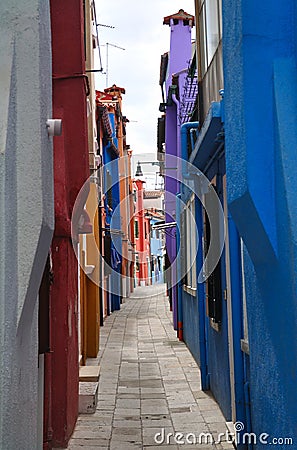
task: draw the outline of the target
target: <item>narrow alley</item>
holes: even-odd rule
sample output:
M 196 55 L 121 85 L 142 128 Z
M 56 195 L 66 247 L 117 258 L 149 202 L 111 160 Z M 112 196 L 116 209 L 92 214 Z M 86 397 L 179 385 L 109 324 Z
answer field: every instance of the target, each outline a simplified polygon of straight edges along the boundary
M 100 364 L 99 392 L 96 412 L 92 415 L 87 414 L 79 416 L 74 433 L 69 443 L 68 450 L 87 449 L 118 449 L 122 450 L 135 448 L 148 449 L 160 448 L 164 449 L 193 448 L 196 441 L 198 449 L 233 449 L 233 444 L 226 442 L 226 434 L 221 444 L 210 445 L 211 435 L 215 443 L 219 433 L 226 433 L 225 420 L 218 406 L 208 393 L 200 391 L 200 382 L 199 369 L 185 344 L 177 340 L 173 327 L 168 299 L 165 295 L 165 284 L 136 288 L 131 296 L 122 306 L 121 310 L 115 312 L 106 319 L 101 331 L 101 348 L 98 358 L 89 360 L 89 364 Z M 176 441 L 182 445 L 177 446 Z
M 179 0 L 142 2 L 138 0 L 0 0 L 0 450 L 160 449 L 262 450 L 269 444 L 278 450 L 297 449 L 297 253 L 297 81 L 297 0 Z

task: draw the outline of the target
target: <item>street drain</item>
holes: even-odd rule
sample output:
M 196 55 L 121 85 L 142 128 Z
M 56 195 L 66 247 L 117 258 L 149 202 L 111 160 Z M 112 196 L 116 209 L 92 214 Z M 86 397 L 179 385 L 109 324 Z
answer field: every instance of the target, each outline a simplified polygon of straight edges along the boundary
M 142 417 L 142 419 L 149 420 L 154 420 L 158 421 L 159 420 L 166 419 L 169 417 L 166 415 L 157 415 L 151 414 L 153 415 L 147 415 Z

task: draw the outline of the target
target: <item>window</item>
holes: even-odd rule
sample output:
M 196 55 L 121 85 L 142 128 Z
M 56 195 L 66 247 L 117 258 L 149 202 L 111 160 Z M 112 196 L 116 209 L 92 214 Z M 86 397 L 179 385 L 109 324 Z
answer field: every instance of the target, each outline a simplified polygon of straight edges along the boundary
M 197 247 L 197 231 L 195 217 L 195 195 L 193 194 L 187 204 L 185 214 L 185 255 L 186 271 L 185 284 L 192 289 L 196 289 L 197 285 L 196 263 Z
M 213 323 L 217 324 L 221 323 L 222 317 L 222 289 L 221 266 L 221 262 L 220 260 L 211 274 L 208 278 L 206 282 L 206 306 L 207 314 Z M 219 246 L 221 237 L 220 236 L 220 232 L 219 219 L 212 221 L 212 228 L 213 236 L 211 235 L 210 228 L 210 224 L 208 216 L 205 211 L 204 218 L 204 258 L 207 255 L 210 244 L 211 239 L 215 241 L 215 245 Z M 212 208 L 206 204 L 211 201 L 211 197 L 210 194 L 205 194 L 205 202 L 206 208 L 209 212 Z
M 135 268 L 136 272 L 139 272 L 140 268 L 139 263 L 139 257 L 137 253 L 136 255 L 135 264 Z
M 222 0 L 204 0 L 201 6 L 199 15 L 200 35 L 200 50 L 201 72 L 201 76 L 203 77 L 209 66 L 215 53 L 220 41 L 222 34 Z
M 208 63 L 209 65 L 219 43 L 219 23 L 218 8 L 218 4 L 216 0 L 205 0 L 206 12 L 206 24 L 207 46 L 207 55 Z
M 110 208 L 112 208 L 112 177 L 110 171 L 107 170 L 106 173 L 106 193 L 107 203 Z
M 223 29 L 222 18 L 222 0 L 219 0 L 219 12 L 218 10 L 219 18 L 219 26 L 220 24 L 219 31 L 219 36 L 221 40 L 222 36 Z
M 206 34 L 205 13 L 205 5 L 203 4 L 200 14 L 199 20 L 200 24 L 200 54 L 201 68 L 202 76 L 204 75 L 206 71 L 208 66 L 207 59 L 207 43 Z
M 139 227 L 138 220 L 135 220 L 135 238 L 139 238 Z

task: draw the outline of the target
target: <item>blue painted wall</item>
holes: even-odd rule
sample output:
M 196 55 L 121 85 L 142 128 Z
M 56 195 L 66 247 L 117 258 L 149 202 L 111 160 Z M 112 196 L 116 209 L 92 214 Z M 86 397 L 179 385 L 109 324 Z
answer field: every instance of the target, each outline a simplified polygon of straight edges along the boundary
M 210 389 L 218 402 L 227 420 L 231 420 L 231 403 L 229 363 L 228 331 L 227 303 L 224 299 L 224 291 L 226 288 L 225 255 L 223 252 L 221 259 L 221 282 L 222 321 L 217 332 L 210 324 L 210 320 L 206 315 L 206 303 L 205 286 L 197 283 L 197 289 L 196 298 L 181 289 L 183 312 L 183 335 L 186 343 L 201 369 L 201 379 L 203 389 Z M 195 207 L 196 209 L 195 213 L 199 239 L 198 251 L 196 268 L 197 272 L 197 279 L 203 263 L 202 247 L 203 233 L 203 210 L 199 200 L 196 197 Z M 222 157 L 219 160 L 215 159 L 206 174 L 211 178 L 217 173 L 221 181 L 225 170 L 225 163 Z M 185 204 L 188 199 L 189 193 L 187 189 L 182 189 L 182 200 Z M 222 196 L 222 184 L 220 181 L 218 185 L 219 191 L 219 195 Z
M 191 295 L 184 291 L 182 291 L 183 322 L 183 338 L 197 363 L 198 363 L 199 367 L 201 362 L 200 353 L 200 342 L 199 319 L 198 302 L 198 298 Z M 203 338 L 203 334 L 201 337 Z
M 250 373 L 251 417 L 253 431 L 258 434 L 265 432 L 274 437 L 293 437 L 295 441 L 293 448 L 297 445 L 297 410 L 296 393 L 297 371 L 297 296 L 296 292 L 297 242 L 297 208 L 296 195 L 297 163 L 296 153 L 297 143 L 297 121 L 296 18 L 296 2 L 292 0 L 259 2 L 253 1 L 225 0 L 223 10 L 224 35 L 223 42 L 225 97 L 226 159 L 227 166 L 229 209 L 246 246 L 245 259 L 245 270 L 250 356 Z M 288 448 L 280 444 L 276 448 Z
M 223 299 L 222 320 L 219 331 L 214 330 L 210 325 L 207 318 L 208 336 L 207 345 L 208 361 L 209 383 L 210 388 L 220 407 L 227 421 L 231 419 L 230 381 L 229 366 L 228 341 L 228 329 L 227 306 L 227 302 Z M 225 258 L 223 254 L 221 258 Z
M 104 172 L 104 187 L 105 193 L 107 192 L 106 175 L 107 171 L 109 171 L 112 179 L 112 212 L 108 211 L 106 201 L 105 203 L 107 222 L 111 229 L 120 230 L 121 226 L 120 208 L 117 208 L 120 202 L 120 194 L 119 175 L 118 158 L 111 146 L 110 141 L 104 144 L 103 152 Z M 120 261 L 117 265 L 112 267 L 113 270 L 110 276 L 110 286 L 112 291 L 110 295 L 111 301 L 110 307 L 111 311 L 118 310 L 120 309 L 122 295 L 121 290 L 121 264 L 122 260 L 121 249 L 121 236 L 111 233 L 111 250 L 113 255 L 116 255 L 116 258 L 112 258 L 112 261 Z M 116 137 L 115 118 L 113 113 L 109 113 L 109 118 L 111 123 L 113 143 L 117 149 L 118 141 Z
M 230 380 L 229 354 L 228 335 L 228 325 L 227 302 L 225 298 L 226 284 L 226 278 L 225 249 L 221 256 L 220 262 L 221 274 L 221 291 L 222 317 L 218 332 L 211 326 L 208 318 L 206 318 L 206 324 L 208 328 L 207 333 L 207 355 L 209 378 L 209 385 L 226 419 L 231 421 L 231 403 Z M 217 185 L 217 193 L 223 206 L 223 182 L 222 178 L 225 173 L 225 159 L 222 155 L 215 159 L 205 174 L 210 181 L 216 174 L 217 178 L 216 187 Z

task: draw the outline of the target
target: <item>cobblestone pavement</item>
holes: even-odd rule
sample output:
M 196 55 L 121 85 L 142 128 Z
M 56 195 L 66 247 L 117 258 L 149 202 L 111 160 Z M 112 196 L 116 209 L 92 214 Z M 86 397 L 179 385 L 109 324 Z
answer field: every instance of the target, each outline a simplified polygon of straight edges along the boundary
M 91 415 L 80 415 L 68 448 L 72 450 L 84 449 L 113 449 L 118 450 L 135 449 L 178 449 L 197 448 L 201 450 L 212 449 L 233 449 L 232 445 L 226 441 L 226 435 L 220 444 L 205 445 L 205 433 L 209 433 L 217 441 L 218 434 L 226 432 L 225 420 L 217 405 L 210 395 L 200 391 L 199 370 L 193 358 L 184 343 L 178 341 L 172 323 L 168 300 L 165 296 L 165 285 L 137 288 L 132 296 L 122 305 L 121 310 L 113 313 L 107 318 L 101 330 L 99 359 L 90 360 L 90 364 L 100 363 L 101 369 L 99 383 L 98 403 L 96 413 Z M 199 433 L 204 433 L 200 438 L 203 443 L 199 444 Z M 178 446 L 175 440 L 180 441 Z M 174 433 L 182 433 L 182 436 Z

